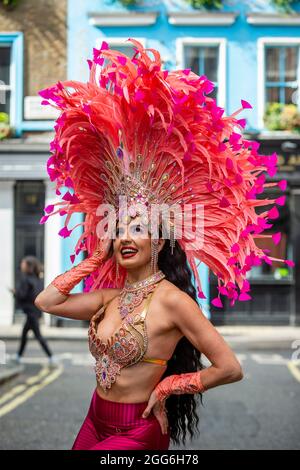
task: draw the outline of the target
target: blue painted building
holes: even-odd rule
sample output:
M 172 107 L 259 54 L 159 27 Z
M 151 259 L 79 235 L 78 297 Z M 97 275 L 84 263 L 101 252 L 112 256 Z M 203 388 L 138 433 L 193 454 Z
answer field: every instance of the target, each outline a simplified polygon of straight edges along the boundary
M 219 105 L 223 107 L 228 115 L 239 107 L 241 98 L 248 99 L 255 109 L 244 112 L 248 122 L 248 129 L 263 129 L 262 115 L 267 97 L 275 98 L 277 92 L 274 88 L 278 87 L 280 101 L 284 99 L 284 88 L 290 88 L 289 93 L 298 88 L 298 77 L 291 74 L 288 81 L 284 76 L 285 64 L 296 69 L 297 53 L 300 42 L 300 15 L 295 14 L 284 17 L 278 13 L 269 1 L 250 1 L 240 2 L 236 0 L 224 1 L 224 8 L 220 10 L 196 10 L 191 8 L 187 1 L 153 1 L 137 2 L 138 7 L 125 8 L 120 1 L 102 0 L 69 0 L 68 17 L 69 32 L 68 41 L 68 74 L 70 78 L 83 79 L 87 78 L 88 70 L 85 59 L 91 56 L 93 47 L 97 47 L 104 38 L 112 47 L 128 52 L 131 48 L 126 41 L 130 36 L 138 39 L 147 46 L 160 50 L 166 68 L 191 67 L 200 74 L 205 73 L 216 85 L 215 95 Z M 278 67 L 278 77 L 275 77 L 274 67 Z
M 222 8 L 217 10 L 193 9 L 187 1 L 137 1 L 135 6 L 126 7 L 122 1 L 100 0 L 69 0 L 68 15 L 68 78 L 86 80 L 88 75 L 86 59 L 92 57 L 92 47 L 99 47 L 103 39 L 112 47 L 131 55 L 131 46 L 126 40 L 130 37 L 137 39 L 147 47 L 159 50 L 166 69 L 189 68 L 200 75 L 204 74 L 216 84 L 213 95 L 227 116 L 239 108 L 241 99 L 249 101 L 254 108 L 245 110 L 242 117 L 248 119 L 245 132 L 260 142 L 261 150 L 267 153 L 277 152 L 279 156 L 280 170 L 273 180 L 287 179 L 287 203 L 285 208 L 281 208 L 281 216 L 274 226 L 274 231 L 281 230 L 282 238 L 278 246 L 264 243 L 263 247 L 272 250 L 273 256 L 300 259 L 291 241 L 299 238 L 299 226 L 291 207 L 298 207 L 300 154 L 299 149 L 299 132 L 283 120 L 286 127 L 276 121 L 276 116 L 271 114 L 268 121 L 263 120 L 265 113 L 269 111 L 269 103 L 277 103 L 277 107 L 294 104 L 293 112 L 298 108 L 300 99 L 298 91 L 300 75 L 299 47 L 300 43 L 300 5 L 295 4 L 293 12 L 288 13 L 278 10 L 272 1 L 224 1 Z M 295 324 L 299 317 L 296 285 L 299 285 L 299 262 L 294 271 L 275 263 L 272 267 L 260 266 L 251 271 L 253 301 L 239 304 L 233 309 L 226 306 L 221 312 L 217 309 L 211 311 L 203 304 L 205 312 L 216 324 L 231 323 L 266 323 Z M 202 267 L 201 276 L 207 298 L 217 294 L 214 276 Z M 285 113 L 292 112 L 287 107 Z

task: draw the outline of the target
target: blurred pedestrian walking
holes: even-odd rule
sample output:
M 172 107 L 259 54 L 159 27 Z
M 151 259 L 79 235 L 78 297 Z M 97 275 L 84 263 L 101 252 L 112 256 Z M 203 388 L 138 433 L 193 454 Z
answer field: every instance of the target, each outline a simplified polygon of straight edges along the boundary
M 34 256 L 25 256 L 21 261 L 20 266 L 21 274 L 15 289 L 10 289 L 17 301 L 18 305 L 23 311 L 27 318 L 22 331 L 21 339 L 18 351 L 14 357 L 15 361 L 20 362 L 22 356 L 25 350 L 27 342 L 27 337 L 29 330 L 32 330 L 35 336 L 49 359 L 49 364 L 53 364 L 55 361 L 52 353 L 45 339 L 40 332 L 39 321 L 43 313 L 33 304 L 36 297 L 44 288 L 44 282 L 41 276 L 42 272 L 42 266 L 38 259 Z

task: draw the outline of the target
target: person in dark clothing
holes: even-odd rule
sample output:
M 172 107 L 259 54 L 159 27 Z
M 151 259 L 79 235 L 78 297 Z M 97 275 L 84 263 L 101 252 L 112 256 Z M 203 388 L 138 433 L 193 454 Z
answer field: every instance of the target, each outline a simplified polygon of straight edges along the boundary
M 44 284 L 43 280 L 40 276 L 41 272 L 41 264 L 35 256 L 25 256 L 20 263 L 21 274 L 15 289 L 10 289 L 17 301 L 18 305 L 26 315 L 26 321 L 23 327 L 19 349 L 15 357 L 16 362 L 20 362 L 20 359 L 24 352 L 27 342 L 27 337 L 29 330 L 32 330 L 35 336 L 49 359 L 49 363 L 52 364 L 53 360 L 53 356 L 51 351 L 40 331 L 39 324 L 39 320 L 43 313 L 35 306 L 34 301 L 36 297 L 44 288 Z

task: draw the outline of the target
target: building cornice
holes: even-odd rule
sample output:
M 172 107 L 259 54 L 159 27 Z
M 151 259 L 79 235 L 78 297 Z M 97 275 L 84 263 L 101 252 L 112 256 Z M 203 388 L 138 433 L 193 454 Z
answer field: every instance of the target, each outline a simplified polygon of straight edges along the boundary
M 300 25 L 300 14 L 296 13 L 287 14 L 273 13 L 252 12 L 246 14 L 247 23 L 255 26 L 256 25 L 260 26 L 261 25 L 269 25 L 290 26 L 296 26 Z
M 169 23 L 176 26 L 180 26 L 184 25 L 189 26 L 197 25 L 202 26 L 226 26 L 232 25 L 236 20 L 239 14 L 238 12 L 199 12 L 194 10 L 192 11 L 176 11 L 167 13 Z
M 26 154 L 31 153 L 46 153 L 50 155 L 50 150 L 49 146 L 51 138 L 49 137 L 39 141 L 33 141 L 30 139 L 12 139 L 14 138 L 3 140 L 5 141 L 0 142 L 0 154 L 18 154 L 22 153 Z
M 159 12 L 157 11 L 147 11 L 143 12 L 131 11 L 121 10 L 123 11 L 107 11 L 99 13 L 100 12 L 88 12 L 89 25 L 102 27 L 105 26 L 147 26 L 152 25 L 156 23 Z
M 279 141 L 296 140 L 300 140 L 300 134 L 287 131 L 266 131 L 250 132 L 245 131 L 244 133 L 244 137 L 248 139 L 249 138 L 250 138 L 269 141 L 274 141 L 278 140 Z

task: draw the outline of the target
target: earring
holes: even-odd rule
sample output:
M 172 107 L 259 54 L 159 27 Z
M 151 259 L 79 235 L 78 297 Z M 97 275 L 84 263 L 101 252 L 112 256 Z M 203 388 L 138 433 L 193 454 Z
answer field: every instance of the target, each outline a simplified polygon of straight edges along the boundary
M 170 225 L 170 239 L 171 253 L 173 256 L 173 252 L 175 245 L 175 238 L 174 229 L 175 231 L 174 225 L 172 222 Z
M 116 280 L 118 280 L 119 276 L 119 264 L 117 260 L 116 261 Z
M 158 258 L 158 240 L 152 240 L 151 243 L 151 271 L 154 273 L 156 273 Z

